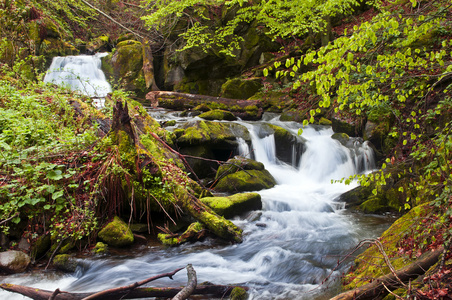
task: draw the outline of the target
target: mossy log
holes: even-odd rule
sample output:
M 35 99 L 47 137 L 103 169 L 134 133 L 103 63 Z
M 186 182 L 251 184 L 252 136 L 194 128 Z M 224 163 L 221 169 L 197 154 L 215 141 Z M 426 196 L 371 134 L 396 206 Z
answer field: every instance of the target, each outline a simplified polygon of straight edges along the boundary
M 113 112 L 113 118 L 111 130 L 109 134 L 113 144 L 117 145 L 121 155 L 122 165 L 128 169 L 128 174 L 122 181 L 123 189 L 128 188 L 132 190 L 124 193 L 129 195 L 126 200 L 140 201 L 140 199 L 146 203 L 153 200 L 157 203 L 153 206 L 161 208 L 168 217 L 171 217 L 169 212 L 174 211 L 176 207 L 180 208 L 185 214 L 190 215 L 203 224 L 210 231 L 222 238 L 232 241 L 241 242 L 241 237 L 242 231 L 230 221 L 218 215 L 210 208 L 199 200 L 196 196 L 196 190 L 201 188 L 192 180 L 176 165 L 166 160 L 159 161 L 155 154 L 157 150 L 148 148 L 140 142 L 141 140 L 137 134 L 137 130 L 129 115 L 127 103 L 123 104 L 119 100 L 115 106 Z M 145 182 L 153 181 L 155 178 L 159 178 L 167 184 L 171 186 L 171 195 L 166 197 L 152 196 Z M 161 139 L 155 139 L 153 146 L 161 149 L 165 148 Z M 159 191 L 162 195 L 164 191 Z
M 259 100 L 242 100 L 218 97 L 177 92 L 159 91 L 151 91 L 146 96 L 146 98 L 152 105 L 170 109 L 179 110 L 193 109 L 200 105 L 206 105 L 211 109 L 223 109 L 232 112 L 235 116 L 245 120 L 257 120 L 261 119 L 263 113 L 262 102 Z

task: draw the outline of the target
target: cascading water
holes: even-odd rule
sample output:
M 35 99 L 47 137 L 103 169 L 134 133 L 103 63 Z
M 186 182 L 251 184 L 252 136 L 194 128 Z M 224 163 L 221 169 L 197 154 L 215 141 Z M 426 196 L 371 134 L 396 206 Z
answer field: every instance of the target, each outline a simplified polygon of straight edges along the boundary
M 52 83 L 69 88 L 74 91 L 78 91 L 97 100 L 96 105 L 101 106 L 103 101 L 98 100 L 104 98 L 112 91 L 110 85 L 106 80 L 105 76 L 101 68 L 101 57 L 105 56 L 105 53 L 100 53 L 91 56 L 86 55 L 58 57 L 54 57 L 47 73 L 44 78 L 44 82 Z
M 222 245 L 212 240 L 166 249 L 160 246 L 142 246 L 139 252 L 124 256 L 113 256 L 108 258 L 83 260 L 85 267 L 72 274 L 56 278 L 46 278 L 42 274 L 37 278 L 30 276 L 22 277 L 18 275 L 0 280 L 6 282 L 28 285 L 52 290 L 58 287 L 62 290 L 78 292 L 94 291 L 132 283 L 156 274 L 168 272 L 191 263 L 197 272 L 198 282 L 208 281 L 217 284 L 242 284 L 250 287 L 250 299 L 326 299 L 335 292 L 334 288 L 326 291 L 321 283 L 330 274 L 336 275 L 345 269 L 335 270 L 337 260 L 361 239 L 374 236 L 388 225 L 384 221 L 372 227 L 370 218 L 359 222 L 351 215 L 346 213 L 334 198 L 355 186 L 332 183 L 331 179 L 341 179 L 371 166 L 372 150 L 364 144 L 356 143 L 348 149 L 331 137 L 332 129 L 310 127 L 304 128 L 305 147 L 298 166 L 282 163 L 275 156 L 276 148 L 273 135 L 259 136 L 260 123 L 238 122 L 249 129 L 252 140 L 252 148 L 238 138 L 244 154 L 252 152 L 254 158 L 264 163 L 279 184 L 271 189 L 260 191 L 263 202 L 263 209 L 232 220 L 244 230 L 244 240 L 242 244 Z M 153 286 L 180 286 L 186 284 L 186 275 L 180 271 L 172 281 L 165 279 L 153 282 Z M 280 122 L 276 119 L 266 121 L 284 127 L 295 134 L 299 128 L 299 124 Z M 7 293 L 7 298 L 15 299 L 13 294 Z M 162 120 L 167 120 L 172 116 L 165 115 Z M 153 115 L 157 120 L 162 114 Z

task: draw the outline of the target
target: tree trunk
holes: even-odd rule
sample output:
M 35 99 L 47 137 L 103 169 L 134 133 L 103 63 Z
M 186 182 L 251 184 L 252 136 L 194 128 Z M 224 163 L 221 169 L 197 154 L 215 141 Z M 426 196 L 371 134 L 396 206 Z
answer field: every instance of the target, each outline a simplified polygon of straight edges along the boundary
M 147 170 L 146 174 L 150 174 L 152 176 L 163 177 L 161 168 L 149 150 L 140 142 L 135 126 L 131 124 L 131 119 L 129 115 L 127 103 L 123 104 L 118 100 L 113 110 L 113 119 L 110 134 L 111 139 L 114 144 L 118 145 L 119 151 L 123 160 L 122 165 L 128 169 L 130 176 L 122 186 L 129 186 L 130 190 L 134 186 L 133 182 L 142 184 L 143 179 L 143 170 Z M 191 185 L 197 185 L 192 180 L 175 165 L 171 165 L 170 169 L 172 180 L 174 181 L 173 190 L 177 206 L 181 207 L 184 213 L 192 216 L 201 222 L 211 231 L 218 236 L 231 241 L 240 242 L 242 241 L 241 235 L 242 231 L 230 221 L 218 215 L 209 207 L 204 204 L 196 197 L 192 193 Z M 170 210 L 174 208 L 174 204 L 169 202 L 166 208 L 159 202 L 159 206 L 164 210 L 167 215 Z M 138 195 L 125 191 L 125 194 L 131 194 L 131 200 L 137 199 Z M 163 143 L 161 139 L 156 139 L 155 143 Z M 138 123 L 143 121 L 137 119 L 133 123 Z M 166 149 L 163 144 L 160 146 Z M 161 167 L 169 167 L 170 166 L 166 165 Z M 153 199 L 158 203 L 158 199 Z M 150 126 L 142 126 L 145 128 Z M 185 183 L 188 185 L 181 185 Z

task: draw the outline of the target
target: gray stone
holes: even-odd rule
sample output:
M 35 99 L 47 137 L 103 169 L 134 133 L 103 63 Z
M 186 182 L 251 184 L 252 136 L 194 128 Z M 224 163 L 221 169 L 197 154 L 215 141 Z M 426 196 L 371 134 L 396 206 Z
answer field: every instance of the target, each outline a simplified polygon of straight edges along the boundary
M 31 260 L 29 256 L 21 251 L 17 251 L 11 250 L 12 251 L 0 252 L 0 271 L 7 273 L 20 273 L 25 271 L 29 265 Z

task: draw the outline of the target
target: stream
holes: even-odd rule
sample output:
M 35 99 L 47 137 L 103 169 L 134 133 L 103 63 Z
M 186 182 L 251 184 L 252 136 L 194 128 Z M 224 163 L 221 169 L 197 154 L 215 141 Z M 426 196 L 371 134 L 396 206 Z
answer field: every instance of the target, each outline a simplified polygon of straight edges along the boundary
M 258 122 L 236 121 L 247 127 L 253 144 L 249 145 L 238 139 L 240 146 L 238 151 L 245 156 L 250 156 L 263 163 L 278 183 L 274 188 L 259 191 L 263 202 L 263 210 L 254 211 L 231 220 L 244 230 L 243 243 L 231 245 L 209 239 L 172 248 L 168 248 L 155 244 L 143 244 L 127 254 L 84 258 L 82 267 L 72 274 L 60 274 L 53 271 L 37 272 L 0 277 L 0 281 L 52 290 L 59 288 L 66 291 L 81 292 L 95 291 L 127 284 L 192 264 L 197 273 L 199 283 L 207 281 L 217 284 L 236 284 L 249 286 L 250 299 L 327 299 L 338 292 L 339 284 L 338 276 L 348 268 L 347 264 L 337 268 L 337 262 L 362 239 L 376 237 L 394 221 L 391 217 L 356 214 L 344 210 L 344 204 L 334 200 L 341 194 L 357 186 L 354 182 L 349 185 L 331 181 L 359 173 L 368 172 L 375 168 L 372 149 L 366 144 L 356 140 L 350 147 L 346 147 L 331 137 L 334 132 L 327 126 L 310 126 L 303 128 L 302 138 L 306 141 L 304 153 L 293 153 L 293 160 L 291 164 L 280 162 L 275 155 L 277 146 L 272 135 L 260 136 L 259 130 L 263 123 L 270 123 L 283 127 L 296 135 L 301 125 L 294 122 L 281 122 L 276 114 L 265 114 L 264 119 Z M 174 119 L 179 123 L 189 120 L 174 112 L 156 109 L 148 109 L 151 116 L 160 121 Z M 187 279 L 185 270 L 174 275 L 174 281 L 167 278 L 152 282 L 152 286 L 180 286 L 186 284 Z M 24 297 L 0 291 L 0 299 L 24 299 Z M 328 275 L 332 276 L 326 283 L 322 283 Z

